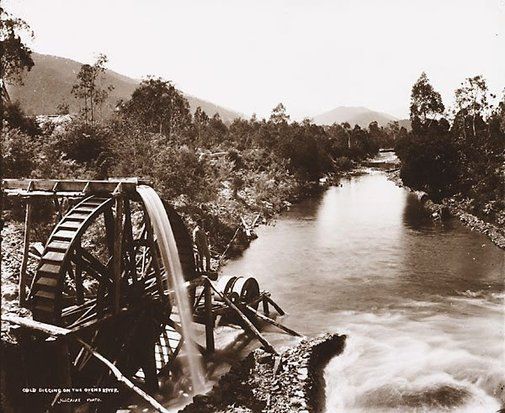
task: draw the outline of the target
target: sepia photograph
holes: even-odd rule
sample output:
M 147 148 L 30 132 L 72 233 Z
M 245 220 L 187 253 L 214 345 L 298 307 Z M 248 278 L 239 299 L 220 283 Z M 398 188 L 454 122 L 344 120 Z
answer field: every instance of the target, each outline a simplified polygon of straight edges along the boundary
M 1 317 L 0 412 L 16 413 L 505 413 L 505 0 L 0 0 L 1 163 L 0 216 Z

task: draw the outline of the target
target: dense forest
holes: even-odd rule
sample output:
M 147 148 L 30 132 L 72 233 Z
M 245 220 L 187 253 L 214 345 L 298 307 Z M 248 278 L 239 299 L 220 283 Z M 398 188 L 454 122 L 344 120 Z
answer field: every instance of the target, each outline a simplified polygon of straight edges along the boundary
M 446 110 L 439 93 L 435 91 L 424 72 L 413 86 L 410 105 L 412 130 L 398 139 L 395 145 L 395 150 L 401 161 L 400 176 L 404 184 L 412 188 L 425 191 L 437 202 L 451 200 L 470 212 L 489 222 L 504 226 L 505 220 L 505 95 L 496 105 L 491 104 L 498 99 L 488 89 L 485 80 L 481 75 L 466 79 L 455 92 L 455 108 L 451 111 Z

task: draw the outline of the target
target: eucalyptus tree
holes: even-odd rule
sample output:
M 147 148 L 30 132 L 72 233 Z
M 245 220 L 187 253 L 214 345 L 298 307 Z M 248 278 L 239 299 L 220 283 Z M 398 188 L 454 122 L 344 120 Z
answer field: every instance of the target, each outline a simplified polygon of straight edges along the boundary
M 101 86 L 99 82 L 106 69 L 105 66 L 108 60 L 107 56 L 103 54 L 99 54 L 96 61 L 93 65 L 85 64 L 82 65 L 77 75 L 77 81 L 73 86 L 71 91 L 74 96 L 82 101 L 82 114 L 86 122 L 89 120 L 94 123 L 96 108 L 101 106 L 108 96 L 110 92 L 114 89 L 114 85 L 109 85 Z
M 422 74 L 413 86 L 411 93 L 410 118 L 412 122 L 413 128 L 429 125 L 432 121 L 442 116 L 445 109 L 440 93 L 435 90 L 431 84 L 425 72 L 422 72 Z

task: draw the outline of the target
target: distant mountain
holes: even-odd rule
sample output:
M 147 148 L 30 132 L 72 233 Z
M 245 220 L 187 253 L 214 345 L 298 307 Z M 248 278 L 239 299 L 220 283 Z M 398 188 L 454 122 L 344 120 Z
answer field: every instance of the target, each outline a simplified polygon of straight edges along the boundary
M 27 115 L 56 114 L 58 105 L 64 103 L 68 104 L 71 112 L 78 112 L 80 103 L 71 95 L 71 90 L 82 64 L 74 60 L 48 55 L 33 53 L 32 57 L 35 64 L 30 72 L 25 73 L 23 77 L 24 85 L 9 85 L 8 90 L 12 101 L 19 101 L 23 109 Z M 106 85 L 112 84 L 114 88 L 100 110 L 103 117 L 109 116 L 120 99 L 128 99 L 140 82 L 107 69 L 102 81 Z M 241 114 L 187 94 L 183 94 L 188 100 L 192 113 L 199 106 L 211 117 L 217 112 L 224 122 L 230 122 L 239 117 L 244 117 Z
M 348 122 L 353 128 L 356 124 L 362 127 L 367 127 L 373 121 L 377 121 L 380 126 L 385 126 L 392 121 L 399 120 L 395 117 L 385 113 L 373 111 L 364 107 L 353 107 L 341 106 L 332 110 L 316 116 L 313 119 L 314 123 L 321 125 L 330 125 L 334 123 L 340 124 L 341 123 Z

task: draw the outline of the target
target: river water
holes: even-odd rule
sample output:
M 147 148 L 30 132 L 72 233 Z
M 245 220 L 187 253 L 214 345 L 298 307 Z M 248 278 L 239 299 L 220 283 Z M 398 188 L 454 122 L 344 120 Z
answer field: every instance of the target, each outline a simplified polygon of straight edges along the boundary
M 257 229 L 259 237 L 241 257 L 227 264 L 222 273 L 237 275 L 255 275 L 262 289 L 270 290 L 274 299 L 289 313 L 282 322 L 307 336 L 327 332 L 346 333 L 348 337 L 343 354 L 331 360 L 325 370 L 327 412 L 495 412 L 505 405 L 505 358 L 504 253 L 482 235 L 472 232 L 454 220 L 442 223 L 432 221 L 424 212 L 415 196 L 390 182 L 381 171 L 371 170 L 366 174 L 342 180 L 339 186 L 331 187 L 319 197 L 295 205 L 273 225 Z M 266 336 L 277 346 L 293 344 L 293 339 L 270 330 Z

